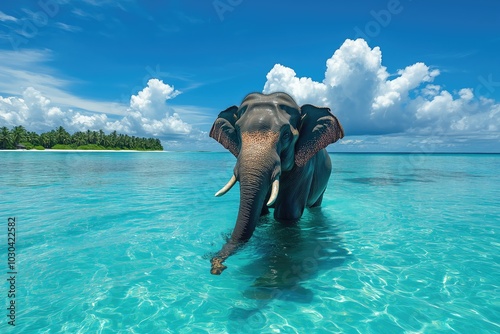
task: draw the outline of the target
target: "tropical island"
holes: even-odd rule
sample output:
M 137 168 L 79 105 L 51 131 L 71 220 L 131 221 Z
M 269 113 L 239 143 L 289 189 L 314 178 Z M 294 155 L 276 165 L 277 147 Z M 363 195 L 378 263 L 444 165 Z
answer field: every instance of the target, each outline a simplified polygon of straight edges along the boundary
M 5 126 L 0 128 L 0 149 L 24 149 L 29 150 L 33 149 L 38 150 L 50 149 L 69 150 L 128 150 L 151 151 L 162 151 L 163 147 L 159 139 L 153 138 L 144 138 L 122 134 L 118 134 L 115 130 L 107 135 L 103 130 L 95 131 L 89 130 L 85 132 L 80 131 L 70 134 L 61 126 L 54 130 L 39 134 L 35 132 L 28 131 L 22 126 L 15 126 L 10 130 Z

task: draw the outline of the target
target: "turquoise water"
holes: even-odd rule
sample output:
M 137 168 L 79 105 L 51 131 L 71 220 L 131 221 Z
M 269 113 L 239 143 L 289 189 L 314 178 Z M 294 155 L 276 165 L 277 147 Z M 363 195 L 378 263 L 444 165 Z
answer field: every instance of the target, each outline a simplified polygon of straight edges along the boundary
M 142 153 L 0 152 L 0 241 L 2 254 L 0 294 L 5 315 L 0 316 L 0 332 L 39 333 L 443 333 L 500 333 L 500 155 L 332 154 L 334 169 L 321 209 L 306 211 L 298 226 L 285 228 L 268 217 L 263 218 L 252 239 L 241 251 L 226 262 L 228 269 L 220 276 L 210 275 L 209 257 L 219 249 L 232 229 L 237 213 L 239 196 L 237 187 L 219 199 L 212 195 L 229 180 L 236 159 L 227 153 Z M 7 222 L 9 217 L 16 217 L 16 328 L 8 326 Z

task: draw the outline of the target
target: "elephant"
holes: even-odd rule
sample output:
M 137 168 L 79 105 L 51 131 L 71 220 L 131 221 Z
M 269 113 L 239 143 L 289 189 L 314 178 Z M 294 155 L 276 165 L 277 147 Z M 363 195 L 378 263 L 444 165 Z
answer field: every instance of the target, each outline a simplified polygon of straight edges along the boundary
M 220 250 L 211 260 L 211 274 L 220 275 L 227 267 L 222 263 L 233 254 L 250 239 L 261 216 L 269 213 L 269 207 L 274 209 L 274 220 L 284 224 L 295 224 L 301 217 L 305 208 L 320 206 L 331 172 L 331 160 L 325 148 L 330 144 L 344 137 L 344 131 L 340 123 L 327 107 L 318 107 L 308 104 L 299 107 L 291 96 L 281 91 L 271 94 L 251 93 L 244 98 L 240 106 L 232 106 L 220 112 L 211 129 L 209 136 L 215 139 L 238 159 L 233 174 L 228 183 L 214 195 L 218 197 L 228 192 L 238 180 L 240 184 L 240 201 L 236 224 L 230 237 Z

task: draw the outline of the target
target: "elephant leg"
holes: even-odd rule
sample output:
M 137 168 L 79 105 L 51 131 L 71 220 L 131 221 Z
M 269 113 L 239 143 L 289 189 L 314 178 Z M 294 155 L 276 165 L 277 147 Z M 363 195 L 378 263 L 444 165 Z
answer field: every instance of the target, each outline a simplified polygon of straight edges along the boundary
M 312 208 L 321 206 L 324 194 L 324 192 L 323 192 L 318 199 L 314 204 L 310 206 Z
M 293 205 L 287 205 L 286 207 L 290 209 L 285 209 L 279 210 L 280 208 L 279 207 L 277 211 L 275 208 L 274 214 L 274 218 L 278 221 L 285 224 L 293 224 L 297 222 L 301 217 L 303 213 L 305 206 Z
M 312 181 L 312 167 L 309 163 L 302 167 L 296 167 L 289 172 L 282 173 L 280 180 L 280 192 L 275 202 L 274 217 L 278 221 L 289 224 L 296 222 L 300 219 L 307 204 Z

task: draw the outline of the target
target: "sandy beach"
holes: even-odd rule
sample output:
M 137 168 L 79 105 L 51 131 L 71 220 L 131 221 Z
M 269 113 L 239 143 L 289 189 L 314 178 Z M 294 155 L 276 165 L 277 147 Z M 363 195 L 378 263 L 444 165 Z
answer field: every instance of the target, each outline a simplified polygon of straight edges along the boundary
M 137 153 L 154 152 L 158 153 L 165 152 L 172 152 L 170 151 L 150 151 L 128 150 L 90 150 L 62 149 L 52 149 L 38 150 L 34 149 L 30 150 L 22 149 L 16 149 L 14 150 L 0 150 L 0 154 L 2 152 L 69 152 L 73 153 L 78 152 L 104 152 L 108 153 L 111 152 L 118 153 L 139 152 Z

